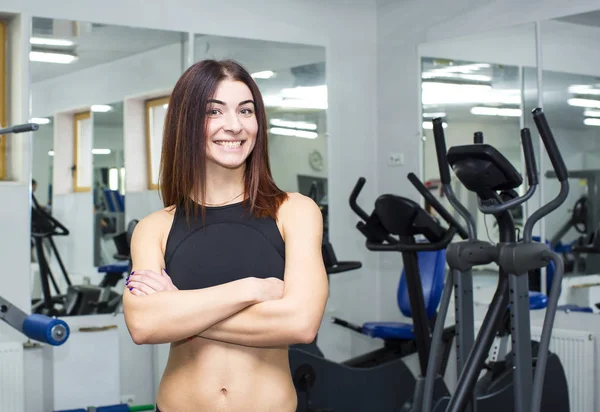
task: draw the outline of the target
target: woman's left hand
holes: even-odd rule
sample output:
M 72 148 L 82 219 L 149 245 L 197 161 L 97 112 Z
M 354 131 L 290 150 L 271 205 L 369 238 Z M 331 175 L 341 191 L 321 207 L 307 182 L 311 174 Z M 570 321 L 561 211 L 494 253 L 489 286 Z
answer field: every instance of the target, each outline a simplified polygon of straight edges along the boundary
M 139 270 L 131 273 L 126 280 L 126 285 L 132 294 L 140 296 L 143 296 L 159 292 L 166 291 L 178 290 L 164 269 L 163 268 L 162 275 L 150 270 Z

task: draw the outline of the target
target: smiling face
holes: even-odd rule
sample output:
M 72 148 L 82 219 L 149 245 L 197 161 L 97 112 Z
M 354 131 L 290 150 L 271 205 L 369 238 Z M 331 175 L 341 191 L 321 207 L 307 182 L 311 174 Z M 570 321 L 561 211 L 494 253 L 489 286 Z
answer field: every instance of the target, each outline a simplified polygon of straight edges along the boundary
M 254 148 L 257 138 L 258 124 L 255 112 L 254 100 L 251 91 L 243 82 L 230 80 L 223 80 L 219 85 L 213 98 L 208 100 L 206 111 L 206 130 L 207 142 L 206 153 L 208 163 L 229 169 L 236 169 L 244 165 L 246 160 Z

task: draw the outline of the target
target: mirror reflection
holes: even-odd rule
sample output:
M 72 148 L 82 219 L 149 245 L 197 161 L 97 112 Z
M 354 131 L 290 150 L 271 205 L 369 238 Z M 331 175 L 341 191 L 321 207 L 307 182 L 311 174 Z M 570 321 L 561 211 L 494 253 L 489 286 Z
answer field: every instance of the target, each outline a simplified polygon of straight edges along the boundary
M 118 242 L 114 238 L 125 232 L 125 177 L 123 127 L 123 102 L 110 103 L 112 104 L 101 105 L 102 111 L 94 112 L 94 147 L 92 151 L 93 156 L 94 208 L 94 266 L 101 266 L 111 264 L 117 259 L 126 261 L 128 256 L 121 257 L 116 248 Z
M 524 163 L 522 157 L 520 130 L 525 127 L 533 130 L 532 137 L 534 149 L 538 158 L 540 152 L 539 139 L 530 113 L 538 104 L 537 60 L 535 24 L 523 24 L 461 37 L 452 38 L 420 45 L 421 65 L 423 144 L 423 178 L 435 188 L 439 187 L 439 172 L 432 130 L 432 118 L 439 117 L 443 118 L 447 147 L 473 143 L 475 132 L 482 132 L 484 142 L 497 148 L 515 168 L 525 177 Z M 476 228 L 479 238 L 497 242 L 499 238 L 497 223 L 494 219 L 479 212 L 475 195 L 465 189 L 458 179 L 453 179 L 452 184 L 458 197 L 476 219 Z M 535 210 L 540 201 L 540 190 L 536 195 L 522 206 L 511 209 L 518 231 L 522 230 L 523 216 L 528 213 L 528 208 Z M 516 191 L 522 196 L 525 192 L 526 186 L 522 185 Z M 440 198 L 450 209 L 454 210 L 445 198 Z M 491 264 L 488 268 L 496 270 L 496 264 Z
M 33 176 L 37 183 L 35 194 L 42 206 L 50 204 L 49 215 L 34 213 L 40 219 L 33 222 L 32 251 L 32 297 L 35 311 L 65 315 L 85 315 L 120 311 L 120 300 L 109 301 L 122 290 L 123 276 L 128 270 L 129 251 L 126 235 L 125 199 L 126 187 L 124 129 L 124 101 L 127 96 L 169 85 L 181 74 L 183 59 L 183 36 L 177 32 L 100 24 L 89 22 L 33 17 L 31 27 L 30 58 L 33 121 L 42 125 L 33 142 L 34 159 Z M 40 238 L 44 247 L 39 248 L 43 261 L 40 265 L 35 238 Z
M 600 225 L 598 184 L 600 177 L 600 147 L 598 140 L 600 121 L 600 83 L 598 79 L 600 72 L 594 62 L 600 52 L 595 40 L 600 33 L 600 13 L 596 11 L 545 21 L 541 26 L 543 59 L 543 98 L 545 110 L 552 119 L 557 130 L 557 144 L 563 155 L 570 174 L 570 189 L 568 198 L 546 221 L 546 239 L 554 249 L 562 254 L 567 270 L 572 275 L 594 275 L 600 273 L 600 244 L 598 240 Z M 546 187 L 544 197 L 547 202 L 559 188 L 558 182 L 547 162 L 543 171 Z
M 40 202 L 32 209 L 32 312 L 66 317 L 73 332 L 66 345 L 53 351 L 53 371 L 71 370 L 69 374 L 59 373 L 49 376 L 48 396 L 44 396 L 45 405 L 33 405 L 27 410 L 68 410 L 90 405 L 118 404 L 124 394 L 134 394 L 140 403 L 150 402 L 155 397 L 151 362 L 144 362 L 136 369 L 144 376 L 121 377 L 121 364 L 127 352 L 137 348 L 130 339 L 121 344 L 121 333 L 127 333 L 122 316 L 88 316 L 120 313 L 125 276 L 129 271 L 129 245 L 127 212 L 141 219 L 134 206 L 130 212 L 125 206 L 125 197 L 128 190 L 126 167 L 133 167 L 132 180 L 142 177 L 146 183 L 146 163 L 126 161 L 125 126 L 125 102 L 128 97 L 170 88 L 184 69 L 185 39 L 181 32 L 109 25 L 90 22 L 33 17 L 31 27 L 31 81 L 32 121 L 43 124 L 33 138 L 33 177 L 38 182 L 34 193 Z M 136 174 L 135 163 L 143 164 L 144 175 Z M 135 130 L 143 138 L 145 129 L 142 125 Z M 69 354 L 56 357 L 57 350 L 67 350 Z M 148 199 L 138 199 L 142 211 Z M 93 360 L 86 349 L 95 348 Z M 87 119 L 81 119 L 80 113 L 87 113 Z M 79 387 L 75 394 L 70 388 Z

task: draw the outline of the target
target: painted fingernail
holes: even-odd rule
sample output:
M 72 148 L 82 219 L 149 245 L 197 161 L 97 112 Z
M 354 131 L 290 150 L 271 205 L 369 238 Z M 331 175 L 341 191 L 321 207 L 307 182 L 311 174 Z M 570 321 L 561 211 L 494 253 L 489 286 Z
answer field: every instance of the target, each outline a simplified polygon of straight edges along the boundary
M 129 274 L 132 275 L 136 272 L 134 271 L 133 271 Z
M 133 288 L 131 287 L 129 287 L 129 289 L 131 292 Z
M 127 286 L 129 284 L 129 280 L 127 280 L 126 283 Z

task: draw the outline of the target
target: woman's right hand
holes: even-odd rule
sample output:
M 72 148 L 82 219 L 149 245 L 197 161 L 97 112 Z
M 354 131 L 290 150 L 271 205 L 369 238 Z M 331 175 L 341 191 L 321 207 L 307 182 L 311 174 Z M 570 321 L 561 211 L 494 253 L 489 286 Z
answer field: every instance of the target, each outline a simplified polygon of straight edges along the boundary
M 284 291 L 284 282 L 280 279 L 273 277 L 268 278 L 255 278 L 257 286 L 257 293 L 258 301 L 261 302 L 280 299 L 283 297 Z

